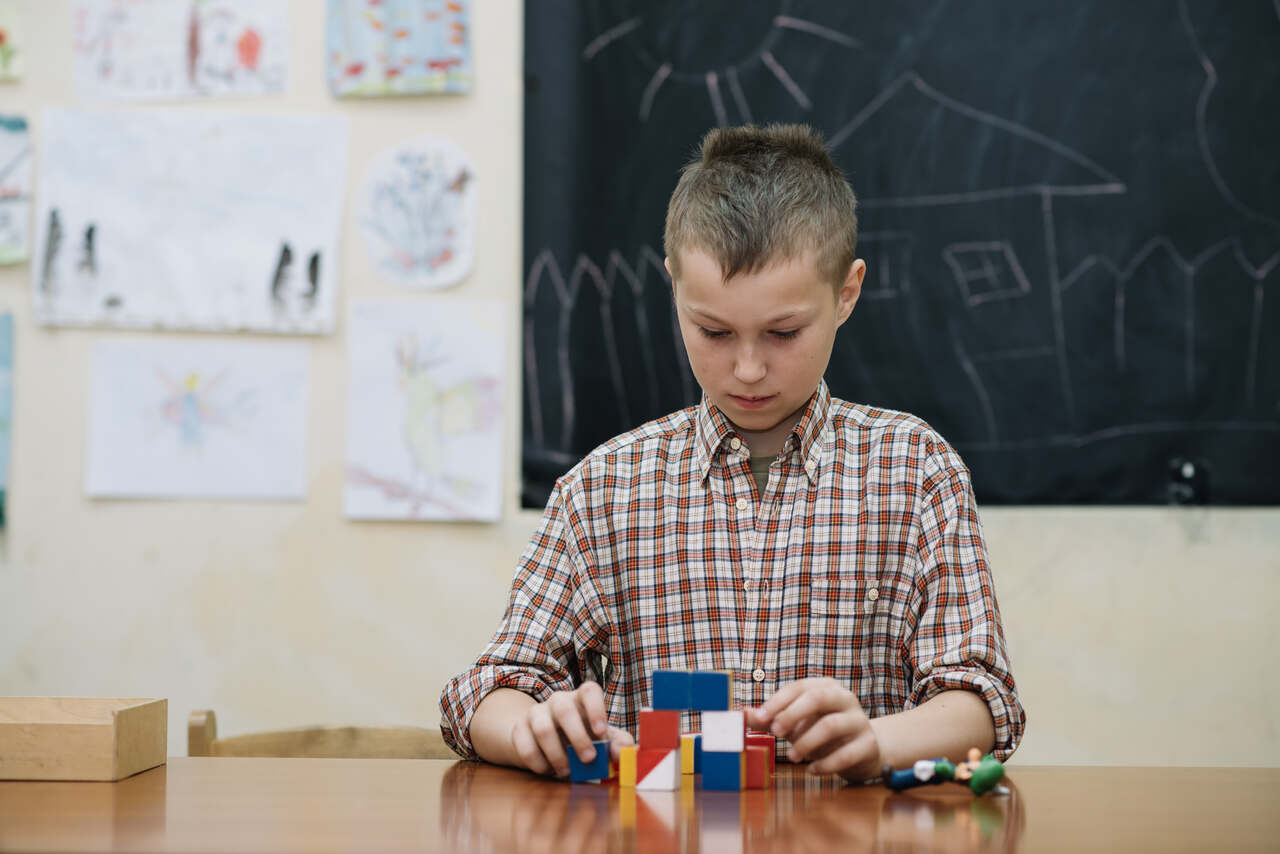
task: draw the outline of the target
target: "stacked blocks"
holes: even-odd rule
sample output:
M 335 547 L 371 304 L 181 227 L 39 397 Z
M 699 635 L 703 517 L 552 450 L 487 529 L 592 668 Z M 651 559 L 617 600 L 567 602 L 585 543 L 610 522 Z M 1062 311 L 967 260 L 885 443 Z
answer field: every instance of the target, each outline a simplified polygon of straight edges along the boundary
M 692 671 L 659 670 L 651 672 L 651 708 L 640 712 L 637 746 L 623 749 L 619 777 L 621 785 L 652 790 L 679 790 L 681 774 L 702 774 L 702 788 L 716 790 L 735 790 L 766 787 L 773 773 L 774 740 L 770 735 L 748 734 L 743 710 L 731 710 L 732 674 L 724 671 Z M 687 710 L 702 712 L 702 733 L 679 733 L 680 712 Z
M 608 740 L 592 741 L 595 751 L 595 759 L 589 763 L 582 761 L 578 755 L 576 749 L 570 748 L 567 752 L 570 769 L 570 779 L 574 782 L 593 782 L 610 779 L 612 775 L 612 769 L 610 765 L 610 745 Z

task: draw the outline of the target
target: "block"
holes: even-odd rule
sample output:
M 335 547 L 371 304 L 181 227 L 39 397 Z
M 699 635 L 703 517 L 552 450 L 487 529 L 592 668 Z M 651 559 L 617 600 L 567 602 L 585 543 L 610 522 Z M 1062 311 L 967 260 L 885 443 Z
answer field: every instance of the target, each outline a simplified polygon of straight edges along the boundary
M 745 748 L 746 724 L 743 710 L 732 711 L 706 711 L 702 713 L 702 751 L 707 752 L 728 752 L 741 753 Z
M 638 746 L 642 749 L 654 749 L 677 750 L 680 746 L 680 712 L 673 710 L 641 710 L 639 714 L 638 737 Z
M 731 706 L 733 677 L 730 671 L 695 671 L 690 674 L 690 694 L 689 709 L 700 711 L 718 711 L 729 710 Z
M 633 746 L 621 747 L 618 768 L 618 776 L 619 784 L 624 787 L 635 787 L 637 777 L 637 747 Z
M 763 789 L 768 787 L 771 775 L 769 770 L 770 760 L 769 748 L 764 746 L 753 746 L 749 745 L 744 752 L 744 767 L 745 775 L 743 785 L 743 789 Z
M 745 774 L 745 758 L 743 752 L 719 752 L 707 750 L 704 745 L 703 757 L 702 786 L 704 790 L 734 791 L 741 790 Z
M 590 782 L 609 779 L 610 775 L 610 765 L 609 756 L 610 748 L 608 740 L 592 741 L 596 751 L 594 760 L 589 763 L 582 760 L 578 755 L 576 750 L 570 746 L 567 751 L 570 769 L 570 780 L 574 782 Z
M 677 791 L 680 787 L 680 752 L 678 748 L 673 750 L 640 747 L 637 753 L 637 776 L 636 789 L 640 791 Z
M 688 709 L 690 704 L 690 673 L 686 671 L 656 670 L 651 673 L 651 707 L 656 710 L 673 710 L 682 711 Z
M 681 735 L 681 754 L 682 774 L 689 775 L 700 773 L 701 735 L 696 733 L 686 733 Z
M 746 738 L 746 743 L 747 747 L 755 746 L 766 747 L 768 751 L 769 763 L 769 774 L 771 778 L 776 772 L 776 738 L 770 734 L 748 731 Z

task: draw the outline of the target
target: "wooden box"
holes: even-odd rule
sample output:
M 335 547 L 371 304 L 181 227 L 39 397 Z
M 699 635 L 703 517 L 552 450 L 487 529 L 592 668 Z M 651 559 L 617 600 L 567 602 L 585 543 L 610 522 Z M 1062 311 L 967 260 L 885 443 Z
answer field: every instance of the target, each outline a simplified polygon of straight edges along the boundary
M 164 763 L 167 755 L 167 699 L 156 699 L 0 697 L 0 779 L 43 780 L 116 781 Z

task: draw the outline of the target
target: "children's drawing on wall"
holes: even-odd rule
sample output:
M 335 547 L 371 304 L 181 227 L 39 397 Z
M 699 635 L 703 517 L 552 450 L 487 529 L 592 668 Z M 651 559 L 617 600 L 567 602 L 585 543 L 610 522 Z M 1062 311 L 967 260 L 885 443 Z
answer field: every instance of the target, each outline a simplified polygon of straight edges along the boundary
M 13 342 L 13 319 L 11 314 L 0 314 L 0 528 L 5 527 L 7 517 L 8 479 L 10 455 L 12 412 Z
M 426 136 L 380 154 L 368 168 L 361 192 L 359 220 L 372 266 L 397 284 L 415 288 L 442 288 L 458 283 L 470 272 L 474 255 L 475 190 L 473 168 L 468 157 L 455 144 L 438 137 Z
M 350 327 L 350 367 L 344 507 L 347 517 L 365 519 L 453 520 L 497 520 L 501 506 L 502 369 L 504 364 L 504 312 L 499 301 L 435 299 L 421 304 L 371 303 L 354 306 Z
M 304 345 L 297 343 L 151 340 L 102 341 L 95 347 L 90 397 L 85 489 L 90 497 L 181 497 L 299 499 L 306 495 L 305 432 L 308 364 Z
M 77 0 L 73 9 L 73 44 L 76 82 L 81 96 L 131 99 L 215 96 L 248 96 L 284 92 L 287 78 L 288 50 L 287 0 Z
M 37 317 L 46 324 L 315 333 L 330 331 L 334 325 L 338 265 L 336 259 L 345 173 L 347 123 L 342 118 L 151 111 L 111 113 L 49 109 L 44 116 L 32 275 Z
M 469 0 L 327 0 L 327 67 L 330 90 L 335 97 L 467 92 L 471 87 L 472 74 Z
M 29 253 L 29 233 L 28 226 L 31 191 L 32 156 L 27 121 L 21 117 L 0 115 L 0 264 L 13 264 L 25 261 Z
M 0 0 L 0 82 L 15 81 L 21 79 L 25 59 L 23 53 L 23 42 L 25 35 L 25 8 L 16 0 Z

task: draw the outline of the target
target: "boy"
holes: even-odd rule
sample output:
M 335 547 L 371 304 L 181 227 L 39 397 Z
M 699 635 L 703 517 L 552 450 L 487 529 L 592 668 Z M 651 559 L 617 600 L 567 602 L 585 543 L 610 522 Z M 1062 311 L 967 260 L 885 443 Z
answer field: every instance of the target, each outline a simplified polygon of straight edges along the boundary
M 803 126 L 715 129 L 704 138 L 699 157 L 685 167 L 669 204 L 664 240 L 678 318 L 691 367 L 704 393 L 702 402 L 602 444 L 558 481 L 516 575 L 503 622 L 475 665 L 449 682 L 441 696 L 442 732 L 457 752 L 546 774 L 567 775 L 567 748 L 592 761 L 592 739 L 609 738 L 613 754 L 631 738 L 653 669 L 733 670 L 736 705 L 747 708 L 749 725 L 782 738 L 791 761 L 811 761 L 810 770 L 859 781 L 930 756 L 960 759 L 973 745 L 1002 759 L 1014 751 L 1023 728 L 967 469 L 943 438 L 913 416 L 834 400 L 822 379 L 838 329 L 854 308 L 867 266 L 856 257 L 855 195 L 815 132 Z

